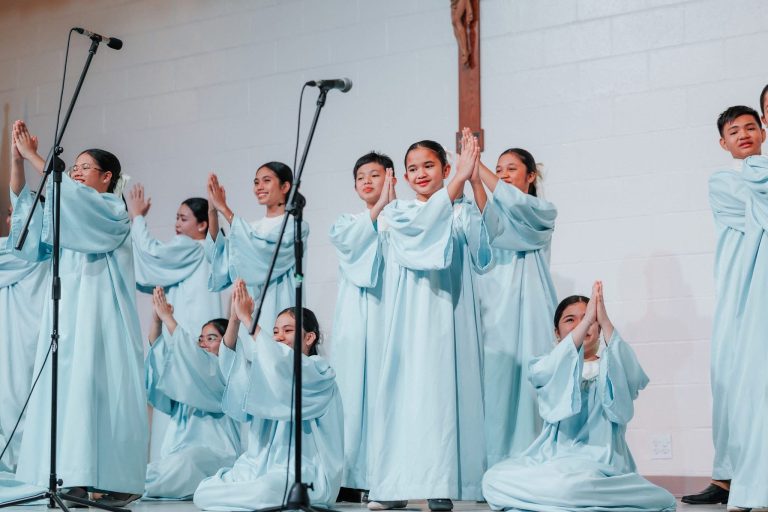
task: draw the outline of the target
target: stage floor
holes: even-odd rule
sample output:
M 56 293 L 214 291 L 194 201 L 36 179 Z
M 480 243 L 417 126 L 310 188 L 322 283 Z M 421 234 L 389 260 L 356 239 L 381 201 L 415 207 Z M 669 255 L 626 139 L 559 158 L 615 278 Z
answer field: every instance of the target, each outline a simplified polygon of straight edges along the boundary
M 190 501 L 180 502 L 137 501 L 127 507 L 132 511 L 137 512 L 195 512 L 199 510 Z M 454 502 L 454 512 L 472 512 L 477 511 L 488 512 L 488 505 L 465 501 Z M 691 512 L 695 511 L 703 512 L 726 511 L 725 505 L 715 505 L 695 506 L 683 504 L 678 501 L 677 510 Z M 337 503 L 334 509 L 345 512 L 368 511 L 364 505 L 347 503 Z M 423 511 L 428 512 L 426 501 L 411 501 L 408 508 L 400 510 L 413 511 Z M 15 512 L 27 512 L 44 509 L 43 505 L 11 507 L 4 510 Z

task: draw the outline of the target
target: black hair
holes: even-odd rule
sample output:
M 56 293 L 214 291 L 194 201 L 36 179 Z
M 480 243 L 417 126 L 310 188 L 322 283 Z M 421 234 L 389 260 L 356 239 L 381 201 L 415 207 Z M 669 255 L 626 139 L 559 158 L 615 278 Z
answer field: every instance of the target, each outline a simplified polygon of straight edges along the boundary
M 717 128 L 722 138 L 725 125 L 732 122 L 739 117 L 743 115 L 750 115 L 754 117 L 759 127 L 762 127 L 762 123 L 759 115 L 757 111 L 750 107 L 741 105 L 732 106 L 721 113 L 717 120 Z
M 208 203 L 207 199 L 198 197 L 192 197 L 183 201 L 181 204 L 188 206 L 193 213 L 198 223 L 207 222 L 208 220 Z
M 257 169 L 257 173 L 262 168 L 267 168 L 274 172 L 278 179 L 281 185 L 285 183 L 293 184 L 293 173 L 290 167 L 285 164 L 281 162 L 276 161 L 272 161 L 266 163 L 262 165 Z M 287 199 L 288 192 L 284 195 Z
M 573 304 L 580 303 L 586 304 L 591 300 L 587 297 L 580 295 L 572 295 L 562 300 L 558 305 L 555 311 L 554 320 L 554 326 L 557 331 L 559 322 L 562 317 L 564 312 L 567 307 Z
M 372 151 L 360 157 L 356 162 L 353 169 L 353 178 L 357 178 L 356 174 L 361 166 L 371 163 L 376 163 L 382 166 L 385 170 L 388 168 L 394 168 L 394 164 L 391 158 L 385 154 Z
M 407 158 L 409 153 L 414 150 L 418 148 L 424 148 L 430 150 L 436 154 L 442 166 L 445 167 L 447 164 L 447 155 L 445 149 L 438 143 L 434 141 L 430 140 L 423 140 L 418 142 L 413 143 L 407 150 L 404 158 L 406 169 L 407 171 Z
M 506 154 L 514 154 L 519 157 L 525 166 L 526 170 L 526 174 L 534 174 L 537 178 L 529 184 L 528 193 L 536 198 L 537 192 L 536 182 L 540 176 L 537 169 L 536 162 L 532 154 L 526 150 L 521 148 L 510 148 L 500 153 L 499 158 Z
M 222 337 L 225 334 L 229 321 L 223 318 L 216 318 L 210 320 L 203 325 L 203 327 L 208 325 L 212 325 Z
M 768 96 L 768 85 L 766 85 L 763 89 L 760 96 L 760 101 L 759 108 L 761 112 L 764 112 L 765 98 L 767 94 Z
M 113 153 L 101 149 L 93 148 L 91 149 L 87 149 L 81 152 L 80 155 L 87 154 L 93 158 L 101 169 L 105 172 L 107 171 L 111 172 L 111 177 L 110 182 L 108 185 L 107 192 L 114 192 L 118 180 L 121 174 L 121 165 L 119 160 Z
M 302 327 L 305 333 L 315 333 L 315 341 L 309 349 L 309 355 L 318 355 L 317 346 L 321 341 L 321 334 L 318 321 L 316 315 L 309 308 L 302 308 L 303 313 L 302 316 Z M 291 317 L 295 319 L 295 307 L 288 307 L 283 310 L 277 315 L 278 317 L 287 312 Z

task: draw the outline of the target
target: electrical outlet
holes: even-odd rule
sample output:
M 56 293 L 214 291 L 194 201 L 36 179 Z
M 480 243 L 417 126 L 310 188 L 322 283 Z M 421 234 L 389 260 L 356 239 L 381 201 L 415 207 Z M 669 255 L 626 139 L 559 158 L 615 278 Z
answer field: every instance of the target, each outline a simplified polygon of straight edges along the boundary
M 658 434 L 652 437 L 652 450 L 651 459 L 672 459 L 672 439 L 670 433 Z

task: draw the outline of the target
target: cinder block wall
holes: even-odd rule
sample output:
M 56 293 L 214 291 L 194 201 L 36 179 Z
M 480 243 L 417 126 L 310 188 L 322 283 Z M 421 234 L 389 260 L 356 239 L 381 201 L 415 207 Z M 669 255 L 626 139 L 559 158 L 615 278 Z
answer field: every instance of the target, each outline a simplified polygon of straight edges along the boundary
M 706 176 L 730 160 L 718 146 L 714 120 L 726 106 L 737 103 L 757 106 L 759 91 L 768 79 L 762 68 L 768 43 L 768 4 L 760 0 L 482 0 L 483 123 L 486 133 L 485 163 L 493 166 L 500 151 L 514 145 L 529 149 L 545 166 L 544 193 L 561 211 L 552 250 L 552 268 L 560 296 L 588 292 L 592 279 L 604 279 L 609 309 L 616 325 L 636 349 L 653 382 L 639 399 L 628 436 L 642 473 L 662 475 L 708 475 L 711 468 L 709 365 L 709 340 L 713 307 L 712 268 L 714 237 L 707 201 Z M 7 182 L 10 122 L 24 117 L 46 148 L 50 145 L 68 27 L 79 26 L 125 39 L 120 52 L 100 47 L 63 144 L 68 163 L 85 147 L 105 147 L 119 155 L 127 173 L 145 185 L 154 202 L 148 221 L 158 238 L 171 237 L 176 207 L 187 196 L 203 195 L 207 172 L 218 172 L 236 212 L 251 219 L 261 215 L 249 185 L 258 165 L 271 159 L 292 162 L 299 86 L 308 79 L 347 76 L 355 82 L 351 93 L 330 92 L 309 159 L 303 184 L 312 233 L 309 244 L 308 299 L 330 334 L 336 290 L 336 261 L 326 233 L 339 213 L 362 209 L 352 189 L 351 166 L 359 155 L 374 147 L 391 155 L 402 173 L 403 150 L 413 141 L 431 137 L 452 148 L 457 122 L 456 48 L 450 25 L 448 0 L 106 0 L 8 0 L 0 4 L 0 103 L 3 107 L 2 179 Z M 86 38 L 73 37 L 68 78 L 70 92 L 89 46 Z M 304 106 L 306 130 L 316 94 L 309 89 Z M 659 449 L 669 435 L 672 458 L 658 460 Z M 148 301 L 140 298 L 146 323 Z M 399 195 L 410 196 L 401 180 Z

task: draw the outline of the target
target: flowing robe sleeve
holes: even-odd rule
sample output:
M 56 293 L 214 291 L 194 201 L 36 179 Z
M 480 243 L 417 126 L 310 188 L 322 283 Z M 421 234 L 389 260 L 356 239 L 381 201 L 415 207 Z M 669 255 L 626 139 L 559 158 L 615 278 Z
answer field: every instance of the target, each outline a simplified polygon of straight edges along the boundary
M 0 238 L 0 288 L 9 287 L 23 280 L 38 268 L 36 264 L 25 260 L 19 257 L 19 254 L 14 253 L 13 246 L 10 238 Z
M 228 244 L 224 232 L 220 230 L 215 242 L 208 233 L 204 245 L 204 249 L 206 258 L 210 264 L 211 272 L 208 283 L 208 287 L 210 291 L 221 291 L 233 284 L 229 274 L 229 259 Z
M 64 174 L 61 185 L 61 204 L 60 208 L 61 228 L 60 237 L 61 247 L 76 252 L 91 254 L 100 254 L 114 251 L 123 244 L 130 231 L 130 222 L 123 200 L 110 193 L 100 193 L 94 189 L 76 182 Z M 54 227 L 51 221 L 51 212 L 54 207 L 53 195 L 53 181 L 49 180 L 46 186 L 46 198 L 41 229 L 35 238 L 30 228 L 30 251 L 34 245 L 34 238 L 40 242 L 37 248 L 38 255 L 49 254 L 52 249 Z M 17 223 L 15 211 L 12 233 L 18 233 L 15 229 L 21 230 L 23 221 Z M 29 207 L 21 207 L 19 213 L 24 216 Z M 30 207 L 32 201 L 28 199 Z
M 290 421 L 292 412 L 293 349 L 270 339 L 265 334 L 261 334 L 251 343 L 255 343 L 254 355 L 249 370 L 249 386 L 244 405 L 246 412 L 252 416 L 281 421 Z M 302 407 L 303 420 L 312 420 L 323 416 L 328 409 L 336 389 L 335 382 L 335 373 L 326 361 L 318 356 L 302 356 L 302 380 L 303 384 Z
M 461 209 L 457 228 L 465 239 L 473 270 L 477 273 L 483 274 L 492 268 L 493 258 L 491 243 L 500 231 L 500 226 L 493 214 L 487 217 L 481 214 L 475 203 L 463 198 L 456 202 Z
M 487 219 L 496 217 L 501 226 L 502 233 L 494 239 L 493 246 L 501 249 L 517 251 L 529 251 L 538 250 L 549 247 L 554 229 L 557 211 L 554 205 L 549 202 L 522 192 L 518 188 L 499 180 L 484 215 Z
M 540 416 L 547 422 L 556 423 L 577 414 L 582 409 L 582 403 L 580 387 L 583 362 L 582 350 L 577 350 L 569 334 L 547 355 L 533 358 L 529 364 L 529 380 L 536 390 L 538 398 Z
M 381 215 L 388 226 L 389 235 L 390 253 L 400 266 L 413 270 L 438 270 L 447 268 L 452 262 L 453 242 L 452 234 L 453 226 L 453 208 L 446 189 L 441 189 L 426 202 L 396 200 L 386 206 Z
M 165 398 L 205 411 L 215 413 L 222 412 L 221 401 L 225 386 L 225 382 L 216 356 L 198 347 L 195 338 L 179 325 L 171 336 L 164 328 L 163 333 L 151 346 L 147 359 L 147 385 L 149 400 L 154 406 L 155 400 L 162 405 L 167 404 Z
M 51 249 L 42 243 L 43 211 L 44 207 L 38 206 L 33 215 L 25 243 L 20 251 L 15 251 L 15 246 L 21 236 L 24 223 L 34 201 L 34 195 L 25 184 L 21 192 L 17 195 L 10 191 L 11 200 L 13 207 L 11 231 L 7 241 L 7 247 L 19 258 L 34 262 L 50 259 Z
M 341 273 L 351 283 L 360 288 L 372 288 L 377 286 L 379 272 L 383 259 L 376 223 L 371 220 L 368 212 L 358 215 L 343 214 L 330 229 L 330 239 L 336 249 Z
M 175 285 L 191 276 L 202 260 L 203 248 L 191 238 L 180 234 L 165 244 L 151 237 L 147 228 L 146 219 L 142 216 L 138 216 L 133 219 L 131 230 L 135 271 L 137 285 L 144 291 L 155 286 L 167 287 Z
M 235 217 L 232 221 L 228 244 L 230 279 L 242 278 L 248 285 L 260 288 L 266 277 L 279 234 L 279 227 L 272 229 L 266 234 L 261 234 L 254 229 L 241 218 Z M 291 270 L 294 264 L 293 240 L 294 236 L 293 221 L 289 219 L 286 231 L 281 242 L 281 246 L 271 280 L 276 280 Z M 309 234 L 309 226 L 303 222 L 302 229 L 302 239 L 305 245 Z
M 601 356 L 600 366 L 600 375 L 598 388 L 602 401 L 603 408 L 608 419 L 613 423 L 625 425 L 632 419 L 634 412 L 634 407 L 633 403 L 640 391 L 646 387 L 649 380 L 639 363 L 633 349 L 621 337 L 615 328 L 611 339 Z

